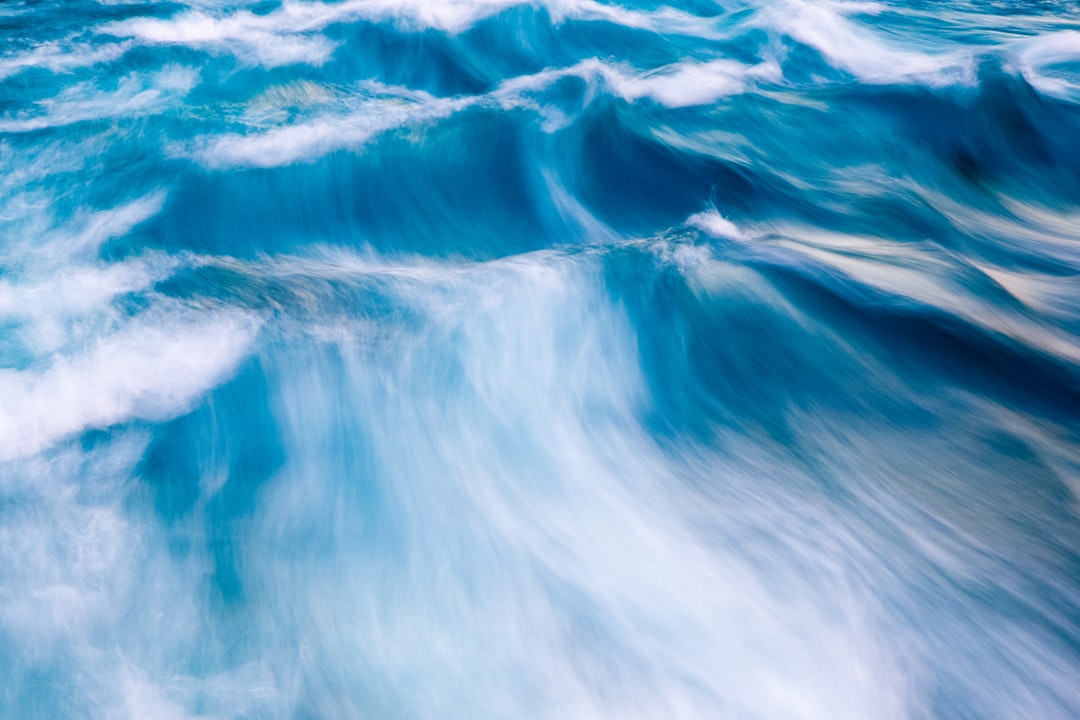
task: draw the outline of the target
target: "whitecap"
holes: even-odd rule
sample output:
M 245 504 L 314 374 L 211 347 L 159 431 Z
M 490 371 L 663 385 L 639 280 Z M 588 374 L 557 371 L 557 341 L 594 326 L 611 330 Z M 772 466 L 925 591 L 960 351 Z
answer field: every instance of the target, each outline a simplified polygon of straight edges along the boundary
M 411 30 L 434 29 L 453 34 L 463 32 L 481 20 L 510 7 L 528 5 L 545 6 L 556 23 L 572 20 L 609 23 L 664 34 L 677 34 L 704 37 L 718 37 L 709 20 L 667 7 L 651 11 L 634 10 L 589 0 L 553 0 L 543 3 L 526 0 L 456 0 L 434 3 L 423 0 L 347 0 L 337 3 L 309 2 L 286 2 L 269 13 L 259 14 L 243 9 L 224 14 L 204 9 L 188 9 L 168 18 L 134 18 L 104 25 L 99 31 L 117 37 L 132 38 L 144 44 L 175 44 L 237 55 L 241 60 L 270 67 L 299 63 L 321 65 L 330 58 L 337 45 L 320 34 L 329 25 L 362 21 L 392 22 Z
M 1030 84 L 1042 93 L 1074 102 L 1080 102 L 1080 76 L 1074 71 L 1070 73 L 1054 67 L 1072 63 L 1080 63 L 1080 31 L 1072 30 L 1063 30 L 1055 32 L 1047 33 L 1017 42 L 1011 47 L 1018 59 L 1021 73 Z
M 844 16 L 849 12 L 861 11 L 861 2 L 851 7 L 831 2 L 808 2 L 804 0 L 785 0 L 761 10 L 754 22 L 768 29 L 779 31 L 798 41 L 816 49 L 834 66 L 848 72 L 867 83 L 913 82 L 937 87 L 958 84 L 972 85 L 975 81 L 975 67 L 970 50 L 935 52 L 900 47 L 880 37 L 869 28 L 861 26 Z
M 380 133 L 396 128 L 444 118 L 476 102 L 469 98 L 439 98 L 420 91 L 374 83 L 364 83 L 358 96 L 346 98 L 337 108 L 291 124 L 282 125 L 265 130 L 256 129 L 245 134 L 235 133 L 204 137 L 196 140 L 192 148 L 180 151 L 192 156 L 205 166 L 214 168 L 239 166 L 272 167 L 313 160 L 338 150 L 355 150 Z
M 0 57 L 0 80 L 9 77 L 29 68 L 45 68 L 55 73 L 68 72 L 75 69 L 115 61 L 124 55 L 131 46 L 130 42 L 100 44 L 47 42 L 36 46 L 26 52 Z
M 733 223 L 714 209 L 692 215 L 686 220 L 687 224 L 720 239 L 741 240 L 746 239 L 746 234 Z
M 0 461 L 34 454 L 67 436 L 89 429 L 102 429 L 134 419 L 165 419 L 185 411 L 195 399 L 230 375 L 247 352 L 258 328 L 257 318 L 239 313 L 221 313 L 205 316 L 186 309 L 143 314 L 128 326 L 99 338 L 81 352 L 52 358 L 46 368 L 22 370 L 0 369 L 0 395 L 5 399 L 0 411 Z
M 197 83 L 198 73 L 194 69 L 176 66 L 169 66 L 150 74 L 131 73 L 120 80 L 115 90 L 103 90 L 95 82 L 83 82 L 67 87 L 56 96 L 36 102 L 39 112 L 22 112 L 0 118 L 0 133 L 23 133 L 93 120 L 140 117 L 162 113 L 185 97 Z
M 313 689 L 313 701 L 330 703 L 364 681 L 365 668 L 375 666 L 397 709 L 424 717 L 451 703 L 465 715 L 515 717 L 702 717 L 723 709 L 736 717 L 903 718 L 910 678 L 878 634 L 872 606 L 856 594 L 817 593 L 809 576 L 771 565 L 775 586 L 742 553 L 696 534 L 693 518 L 706 500 L 684 490 L 686 468 L 663 452 L 640 422 L 648 397 L 633 326 L 621 305 L 607 296 L 597 257 L 544 252 L 491 263 L 401 270 L 380 286 L 388 301 L 411 312 L 410 330 L 390 324 L 345 329 L 335 343 L 295 346 L 267 364 L 281 392 L 275 404 L 289 461 L 264 495 L 249 542 L 262 549 L 247 571 L 271 587 L 316 561 L 327 568 L 298 591 L 261 596 L 286 645 L 299 636 L 321 648 L 319 657 L 303 658 L 305 674 L 339 667 L 342 674 Z M 729 491 L 711 519 L 719 528 L 746 522 L 790 529 L 796 516 L 813 525 L 816 509 L 803 503 L 800 515 L 787 516 L 762 483 L 728 464 L 701 470 Z M 298 553 L 284 553 L 312 522 L 333 523 L 333 542 L 308 544 Z M 811 551 L 803 559 L 838 581 L 848 570 Z M 358 496 L 353 483 L 377 482 L 378 508 Z M 349 459 L 362 454 L 365 480 L 349 474 Z M 437 691 L 398 694 L 419 680 Z M 383 272 L 353 259 L 357 273 Z M 298 264 L 319 281 L 317 267 L 308 260 Z M 342 263 L 328 267 L 341 282 Z M 758 487 L 741 496 L 733 487 Z M 335 440 L 345 431 L 349 449 Z
M 545 130 L 554 131 L 567 121 L 534 97 L 564 78 L 579 78 L 628 102 L 647 100 L 672 109 L 706 105 L 735 94 L 749 91 L 759 83 L 777 82 L 781 71 L 773 60 L 751 66 L 728 60 L 676 63 L 645 71 L 606 63 L 593 57 L 566 68 L 554 68 L 505 80 L 488 93 L 474 96 L 439 97 L 419 90 L 370 81 L 360 84 L 352 94 L 332 93 L 314 86 L 272 88 L 250 102 L 241 120 L 249 123 L 249 132 L 205 136 L 175 150 L 178 154 L 194 158 L 206 167 L 276 167 L 299 162 L 310 162 L 337 150 L 358 150 L 377 135 L 390 130 L 439 121 L 465 109 L 485 106 L 507 108 L 519 107 L 532 110 L 545 117 Z M 302 109 L 316 108 L 316 112 L 304 114 L 295 122 L 265 128 L 266 121 L 283 116 L 268 106 L 286 97 L 296 98 L 299 91 L 303 97 Z

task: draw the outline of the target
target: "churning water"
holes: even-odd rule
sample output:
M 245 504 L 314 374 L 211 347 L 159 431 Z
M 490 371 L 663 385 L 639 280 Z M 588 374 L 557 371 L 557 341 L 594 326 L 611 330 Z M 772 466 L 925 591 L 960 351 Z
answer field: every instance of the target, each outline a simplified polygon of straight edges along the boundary
M 1080 714 L 1080 10 L 1074 1 L 687 0 L 675 6 L 635 0 L 3 1 L 0 11 L 0 710 L 2 718 L 574 719 L 601 718 L 1075 720 Z

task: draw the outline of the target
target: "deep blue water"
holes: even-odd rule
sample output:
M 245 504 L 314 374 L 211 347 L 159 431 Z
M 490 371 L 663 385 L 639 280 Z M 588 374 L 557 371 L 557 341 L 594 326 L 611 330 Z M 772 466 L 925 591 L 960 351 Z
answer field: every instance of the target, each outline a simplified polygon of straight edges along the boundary
M 688 0 L 676 6 L 628 0 L 345 0 L 338 2 L 3 0 L 0 20 L 0 718 L 586 719 L 605 718 L 1076 720 L 1080 702 L 1080 9 L 1076 2 Z

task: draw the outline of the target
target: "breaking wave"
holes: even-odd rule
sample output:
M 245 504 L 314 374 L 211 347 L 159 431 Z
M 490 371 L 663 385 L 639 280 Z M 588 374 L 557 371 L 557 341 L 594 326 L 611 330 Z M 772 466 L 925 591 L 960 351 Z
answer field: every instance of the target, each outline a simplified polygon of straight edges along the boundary
M 0 580 L 0 716 L 72 718 L 1078 718 L 1080 701 L 1080 9 L 1074 2 L 684 2 L 678 6 L 586 0 L 15 2 L 0 7 Z

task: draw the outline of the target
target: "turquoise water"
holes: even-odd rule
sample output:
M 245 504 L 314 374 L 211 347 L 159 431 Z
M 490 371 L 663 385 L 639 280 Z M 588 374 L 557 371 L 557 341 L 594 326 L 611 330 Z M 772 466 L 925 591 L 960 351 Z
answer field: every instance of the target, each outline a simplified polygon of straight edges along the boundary
M 688 0 L 678 5 L 608 0 L 76 1 L 0 3 L 0 674 L 0 718 L 374 718 L 1077 719 L 1080 709 L 1080 9 L 1076 2 L 878 2 Z

